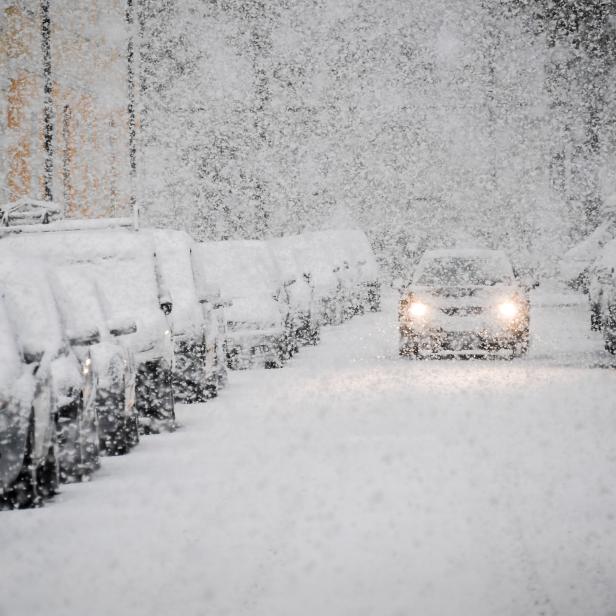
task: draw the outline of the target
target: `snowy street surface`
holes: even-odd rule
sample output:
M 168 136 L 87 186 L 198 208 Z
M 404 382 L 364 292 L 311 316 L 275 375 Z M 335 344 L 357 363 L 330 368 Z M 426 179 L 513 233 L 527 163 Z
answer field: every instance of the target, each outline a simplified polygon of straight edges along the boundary
M 616 372 L 598 334 L 589 331 L 586 298 L 535 293 L 530 356 L 520 360 L 412 361 L 398 359 L 395 298 L 391 297 L 382 314 L 361 316 L 342 326 L 325 330 L 321 346 L 305 349 L 284 369 L 231 373 L 229 387 L 211 404 L 179 407 L 180 430 L 171 435 L 145 438 L 131 456 L 103 460 L 103 467 L 90 484 L 68 486 L 44 509 L 0 514 L 0 612 L 1 616 L 120 615 L 381 616 L 616 615 Z

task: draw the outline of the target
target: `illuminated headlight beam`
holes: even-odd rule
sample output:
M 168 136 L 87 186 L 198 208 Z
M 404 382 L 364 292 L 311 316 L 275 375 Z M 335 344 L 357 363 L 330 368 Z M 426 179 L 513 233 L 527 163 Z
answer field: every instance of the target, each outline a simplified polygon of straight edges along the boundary
M 421 302 L 411 302 L 410 307 L 409 305 L 408 312 L 409 316 L 414 317 L 422 317 L 427 314 L 429 309 L 427 305 Z
M 519 307 L 513 302 L 508 301 L 503 303 L 499 304 L 498 308 L 499 314 L 503 317 L 510 319 L 516 317 L 519 313 Z

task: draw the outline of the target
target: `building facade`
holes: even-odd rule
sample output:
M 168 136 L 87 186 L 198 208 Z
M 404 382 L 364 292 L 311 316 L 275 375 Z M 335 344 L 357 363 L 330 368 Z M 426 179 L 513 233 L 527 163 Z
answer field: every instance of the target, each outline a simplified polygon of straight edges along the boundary
M 5 0 L 0 4 L 0 202 L 13 201 L 21 197 L 53 200 L 63 205 L 68 217 L 127 216 L 135 189 L 130 166 L 127 58 L 129 31 L 126 22 L 126 0 Z

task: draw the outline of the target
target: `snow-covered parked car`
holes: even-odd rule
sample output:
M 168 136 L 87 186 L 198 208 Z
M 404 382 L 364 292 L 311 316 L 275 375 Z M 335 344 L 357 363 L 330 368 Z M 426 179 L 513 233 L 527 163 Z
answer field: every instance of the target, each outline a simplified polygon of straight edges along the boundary
M 295 237 L 283 237 L 270 240 L 268 242 L 279 269 L 287 283 L 286 288 L 290 312 L 290 317 L 293 337 L 298 344 L 317 344 L 320 338 L 320 323 L 314 287 L 309 272 L 303 270 L 299 262 L 296 246 L 297 242 Z
M 71 340 L 83 340 L 83 336 L 77 336 L 72 332 L 99 332 L 99 341 L 86 347 L 81 344 L 74 344 L 73 349 L 88 371 L 93 370 L 97 383 L 95 404 L 98 421 L 101 452 L 111 455 L 125 455 L 139 440 L 139 424 L 135 401 L 136 369 L 134 355 L 130 348 L 116 338 L 136 332 L 136 323 L 132 320 L 122 324 L 110 322 L 104 313 L 99 291 L 93 281 L 70 266 L 57 266 L 50 274 L 61 314 Z
M 88 346 L 98 341 L 98 331 L 79 331 L 74 329 L 70 336 L 64 327 L 45 264 L 39 261 L 9 255 L 0 241 L 0 284 L 4 289 L 6 306 L 9 316 L 15 327 L 19 344 L 26 361 L 34 366 L 37 372 L 49 370 L 55 407 L 54 414 L 57 430 L 60 479 L 64 482 L 74 482 L 89 477 L 99 466 L 99 445 L 98 424 L 95 406 L 96 386 L 95 374 L 90 370 L 91 358 L 86 348 L 80 361 L 74 350 L 75 346 Z
M 340 270 L 327 246 L 322 243 L 323 238 L 311 233 L 289 236 L 285 239 L 294 244 L 295 256 L 302 271 L 308 278 L 314 290 L 314 296 L 317 308 L 318 321 L 320 325 L 340 323 L 343 319 L 344 303 L 342 279 L 339 274 Z
M 151 237 L 131 229 L 132 221 L 121 219 L 61 221 L 44 225 L 21 226 L 0 240 L 0 245 L 20 255 L 35 255 L 53 266 L 68 266 L 96 283 L 110 330 L 127 334 L 117 338 L 133 352 L 136 363 L 136 403 L 141 431 L 149 433 L 175 429 L 175 418 L 172 374 L 174 359 L 172 336 L 172 326 L 168 317 L 172 309 L 172 302 L 156 267 L 154 245 Z M 136 324 L 136 331 L 132 331 L 132 323 Z
M 42 365 L 33 357 L 24 357 L 18 344 L 14 325 L 9 319 L 2 291 L 0 287 L 0 508 L 26 508 L 40 505 L 45 497 L 51 496 L 57 491 L 59 482 L 57 442 L 55 419 L 55 403 L 51 381 L 49 361 Z
M 336 292 L 335 309 L 331 323 L 338 324 L 358 313 L 360 298 L 358 288 L 358 272 L 351 267 L 352 256 L 337 231 L 313 231 L 302 235 L 311 246 L 314 253 L 318 252 L 322 254 L 337 280 Z
M 559 262 L 557 275 L 558 279 L 575 289 L 579 289 L 585 292 L 588 290 L 590 269 L 606 244 L 616 237 L 616 217 L 611 216 L 585 238 L 566 252 Z
M 377 262 L 369 241 L 365 233 L 360 230 L 340 230 L 335 232 L 348 252 L 351 268 L 354 272 L 355 282 L 359 299 L 359 308 L 361 312 L 367 309 L 374 312 L 379 311 L 381 306 L 381 287 Z
M 517 282 L 510 262 L 502 251 L 492 250 L 452 249 L 426 252 L 417 267 L 410 287 L 404 293 L 399 305 L 400 355 L 411 357 L 446 355 L 492 354 L 503 350 L 513 356 L 521 355 L 527 351 L 529 343 L 529 301 L 525 289 Z
M 220 330 L 218 320 L 213 317 L 212 312 L 215 308 L 212 302 L 217 303 L 215 292 L 213 298 L 206 293 L 200 293 L 197 283 L 198 275 L 195 271 L 198 266 L 196 255 L 193 255 L 194 241 L 188 234 L 182 231 L 156 229 L 140 231 L 152 235 L 155 247 L 158 269 L 173 302 L 172 322 L 175 359 L 173 374 L 175 398 L 187 402 L 199 402 L 215 396 L 219 387 L 225 382 L 226 361 L 220 350 L 223 346 L 224 331 Z
M 604 317 L 607 316 L 606 312 L 606 308 L 611 299 L 612 293 L 614 286 L 614 273 L 616 265 L 616 240 L 612 240 L 603 247 L 597 258 L 588 269 L 588 295 L 591 315 L 590 320 L 590 325 L 592 330 L 597 331 L 602 328 Z
M 288 355 L 288 343 L 287 318 L 289 310 L 288 305 L 280 299 L 281 290 L 273 290 L 269 272 L 261 260 L 252 258 L 253 251 L 247 249 L 246 243 L 242 241 L 206 242 L 198 245 L 199 258 L 206 275 L 211 282 L 219 286 L 222 300 L 230 304 L 225 310 L 226 322 L 226 346 L 228 366 L 233 369 L 260 366 L 268 368 L 282 367 Z
M 589 284 L 588 291 L 591 313 L 591 329 L 602 331 L 606 350 L 612 353 L 616 353 L 616 240 L 612 240 L 603 247 L 598 257 L 589 270 Z

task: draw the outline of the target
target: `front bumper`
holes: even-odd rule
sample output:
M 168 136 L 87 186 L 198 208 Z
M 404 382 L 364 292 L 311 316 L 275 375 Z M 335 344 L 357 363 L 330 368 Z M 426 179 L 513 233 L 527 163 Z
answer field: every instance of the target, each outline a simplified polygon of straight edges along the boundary
M 521 320 L 510 324 L 486 323 L 480 323 L 470 327 L 463 328 L 459 326 L 451 329 L 441 326 L 427 326 L 417 327 L 405 321 L 400 324 L 400 330 L 401 346 L 410 344 L 421 354 L 463 354 L 467 353 L 490 354 L 504 350 L 511 351 L 517 344 L 527 342 L 528 338 L 528 320 Z

